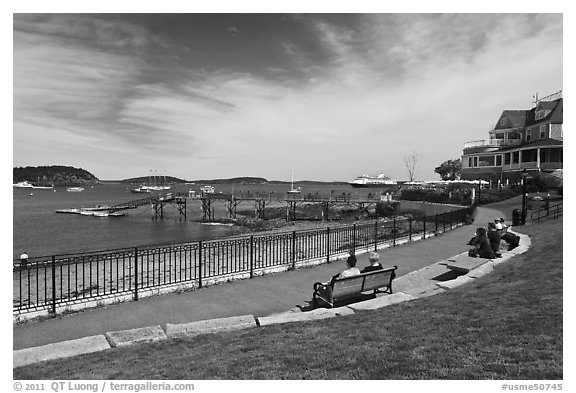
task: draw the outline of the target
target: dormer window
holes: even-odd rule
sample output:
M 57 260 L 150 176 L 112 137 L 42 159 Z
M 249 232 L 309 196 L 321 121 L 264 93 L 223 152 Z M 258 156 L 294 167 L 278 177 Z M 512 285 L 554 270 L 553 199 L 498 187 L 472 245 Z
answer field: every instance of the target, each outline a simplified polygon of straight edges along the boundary
M 535 120 L 537 121 L 542 119 L 546 117 L 546 111 L 544 109 L 540 109 L 535 112 Z
M 503 116 L 500 120 L 500 126 L 506 126 L 507 122 L 507 119 L 504 117 Z

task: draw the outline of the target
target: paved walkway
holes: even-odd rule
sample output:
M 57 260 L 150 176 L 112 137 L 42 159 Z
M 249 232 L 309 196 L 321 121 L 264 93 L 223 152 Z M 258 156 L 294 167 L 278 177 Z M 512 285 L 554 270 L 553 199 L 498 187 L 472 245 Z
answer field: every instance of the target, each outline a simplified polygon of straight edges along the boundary
M 128 302 L 84 311 L 41 321 L 33 321 L 13 326 L 13 350 L 32 347 L 116 331 L 159 325 L 165 328 L 167 323 L 173 324 L 250 314 L 259 317 L 287 311 L 295 308 L 308 306 L 311 299 L 313 282 L 324 281 L 333 275 L 345 269 L 345 259 L 333 263 L 213 286 L 194 291 L 144 298 L 136 302 Z M 381 263 L 386 266 L 398 265 L 397 279 L 404 275 L 466 251 L 469 247 L 466 243 L 474 234 L 476 227 L 485 226 L 496 217 L 510 217 L 509 213 L 486 207 L 482 207 L 477 210 L 474 224 L 470 226 L 463 226 L 440 236 L 421 241 L 379 251 Z M 358 267 L 362 268 L 368 265 L 368 254 L 358 255 Z M 413 290 L 417 290 L 417 283 L 412 283 Z M 401 289 L 392 285 L 395 291 Z

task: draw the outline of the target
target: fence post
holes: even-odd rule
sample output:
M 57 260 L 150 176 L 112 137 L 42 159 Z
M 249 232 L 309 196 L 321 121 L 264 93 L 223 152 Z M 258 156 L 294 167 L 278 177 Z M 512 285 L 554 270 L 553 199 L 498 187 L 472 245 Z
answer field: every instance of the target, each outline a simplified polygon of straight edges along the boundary
M 330 263 L 330 227 L 327 227 L 327 240 L 326 253 L 327 263 Z
M 250 278 L 253 278 L 253 273 L 254 255 L 254 237 L 252 234 L 250 237 Z
M 54 318 L 56 314 L 56 265 L 55 256 L 52 256 L 52 312 Z
M 293 231 L 292 234 L 292 269 L 295 269 L 296 255 L 296 231 Z
M 393 231 L 392 229 L 393 235 L 393 245 L 395 248 L 396 244 L 396 235 L 397 231 L 396 222 L 396 218 L 394 218 L 393 221 Z
M 377 251 L 378 239 L 378 221 L 375 221 L 374 230 L 374 251 Z
M 354 222 L 353 227 L 353 232 L 352 255 L 355 255 L 356 247 L 356 225 Z
M 409 220 L 409 242 L 412 242 L 412 218 L 410 215 Z
M 203 243 L 201 239 L 199 242 L 198 262 L 198 275 L 199 285 L 198 283 L 199 288 L 202 288 L 202 255 L 203 255 L 202 251 L 203 247 Z
M 423 239 L 426 239 L 426 215 L 424 215 L 423 220 Z
M 135 250 L 135 254 L 134 261 L 135 265 L 134 272 L 135 277 L 134 280 L 134 301 L 138 301 L 138 250 L 136 246 Z

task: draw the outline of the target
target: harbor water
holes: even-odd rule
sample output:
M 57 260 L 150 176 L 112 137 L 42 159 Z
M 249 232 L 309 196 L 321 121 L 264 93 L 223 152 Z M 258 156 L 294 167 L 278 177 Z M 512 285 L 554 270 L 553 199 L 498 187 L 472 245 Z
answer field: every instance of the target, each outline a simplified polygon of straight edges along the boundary
M 202 216 L 200 201 L 189 200 L 186 220 L 181 216 L 173 205 L 167 205 L 164 209 L 164 220 L 154 220 L 152 206 L 148 205 L 134 209 L 126 210 L 126 215 L 121 217 L 98 217 L 56 213 L 56 210 L 105 205 L 110 206 L 146 197 L 148 194 L 135 194 L 130 191 L 131 186 L 124 184 L 105 184 L 85 187 L 83 192 L 67 192 L 65 187 L 56 187 L 52 189 L 13 188 L 13 258 L 17 259 L 24 250 L 31 257 L 55 255 L 150 245 L 170 244 L 210 239 L 240 234 L 242 228 L 231 226 L 206 224 L 199 222 Z M 352 198 L 363 198 L 370 194 L 379 194 L 379 189 L 357 189 L 347 185 L 303 185 L 301 195 L 340 196 L 344 194 Z M 260 193 L 270 194 L 273 199 L 284 198 L 290 185 L 282 184 L 248 185 L 229 184 L 215 186 L 217 192 L 230 192 L 246 195 Z M 198 193 L 202 185 L 174 184 L 168 192 L 187 192 L 192 190 Z M 227 218 L 226 207 L 223 202 L 213 203 L 216 218 Z M 254 210 L 253 204 L 246 202 L 238 205 L 238 210 Z

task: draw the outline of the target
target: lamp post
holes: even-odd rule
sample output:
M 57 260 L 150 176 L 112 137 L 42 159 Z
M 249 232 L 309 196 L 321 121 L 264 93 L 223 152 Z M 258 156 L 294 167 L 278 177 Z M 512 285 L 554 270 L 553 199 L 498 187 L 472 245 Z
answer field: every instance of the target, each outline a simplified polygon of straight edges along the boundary
M 481 205 L 481 180 L 479 177 L 478 182 L 478 205 Z
M 522 202 L 521 225 L 524 225 L 526 220 L 527 210 L 527 197 L 526 188 L 527 172 L 526 168 L 524 168 L 522 174 L 522 189 L 523 197 Z

